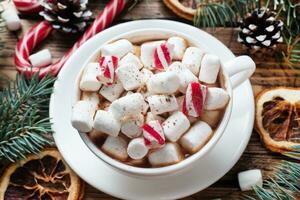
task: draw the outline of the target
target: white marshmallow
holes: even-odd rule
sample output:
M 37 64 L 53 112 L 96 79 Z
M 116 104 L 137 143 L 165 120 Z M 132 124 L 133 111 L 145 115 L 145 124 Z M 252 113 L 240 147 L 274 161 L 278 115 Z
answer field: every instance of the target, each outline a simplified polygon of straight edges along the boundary
M 202 113 L 204 106 L 205 101 L 207 93 L 207 86 L 203 85 L 198 82 L 193 82 L 188 85 L 187 89 L 183 103 L 182 108 L 182 112 L 187 115 L 193 117 L 199 117 Z
M 211 136 L 213 132 L 210 126 L 206 123 L 202 121 L 197 121 L 188 131 L 188 132 L 181 137 L 180 142 L 181 146 L 187 151 L 192 154 L 196 152 L 202 148 L 204 146 Z
M 188 47 L 185 52 L 183 57 L 182 62 L 194 75 L 198 76 L 203 55 L 204 55 L 204 51 L 199 48 L 195 47 Z
M 216 56 L 211 54 L 207 54 L 205 55 L 204 55 L 202 60 L 200 69 L 199 78 L 200 81 L 210 84 L 212 84 L 216 82 L 221 65 L 219 57 Z
M 183 38 L 176 36 L 172 36 L 174 37 L 170 37 L 167 41 L 169 43 L 173 45 L 174 46 L 173 53 L 173 59 L 178 60 L 182 60 L 184 53 L 187 47 L 187 43 Z
M 130 117 L 128 118 L 123 121 L 122 122 L 121 128 L 121 132 L 125 135 L 130 138 L 134 138 L 139 137 L 142 133 L 142 128 L 141 128 L 144 122 L 144 115 L 140 114 L 137 115 L 132 117 Z
M 95 107 L 91 102 L 87 101 L 78 101 L 73 107 L 71 120 L 72 126 L 80 132 L 88 132 L 92 130 L 93 122 L 93 118 L 95 111 Z
M 81 100 L 88 101 L 93 105 L 95 110 L 99 109 L 98 108 L 98 104 L 99 106 L 100 101 L 99 97 L 97 93 L 87 92 L 82 92 Z
M 117 79 L 113 84 L 109 85 L 103 85 L 99 92 L 104 98 L 111 102 L 112 102 L 120 97 L 124 90 L 122 83 Z
M 146 146 L 152 149 L 162 147 L 165 143 L 165 138 L 162 127 L 159 121 L 157 120 L 153 120 L 155 121 L 150 121 L 143 125 L 142 130 L 143 128 L 143 136 L 144 138 Z
M 5 20 L 6 25 L 8 29 L 8 30 L 12 31 L 16 31 L 20 29 L 21 27 L 21 22 L 19 16 L 18 16 L 16 11 L 13 9 L 3 9 L 5 10 L 1 13 L 1 17 L 4 21 Z
M 126 140 L 119 136 L 117 137 L 108 136 L 101 148 L 102 150 L 103 151 L 110 156 L 121 161 L 126 161 L 128 157 L 127 150 L 127 144 Z
M 227 104 L 230 98 L 228 94 L 224 89 L 215 87 L 210 87 L 212 88 L 208 88 L 208 90 L 206 99 L 205 104 L 204 106 L 206 110 L 215 110 L 224 108 Z
M 176 142 L 188 129 L 190 127 L 190 123 L 187 117 L 181 112 L 180 111 L 176 111 L 165 120 L 162 124 L 165 136 L 168 140 L 172 142 Z
M 205 122 L 209 124 L 211 127 L 216 128 L 220 121 L 223 115 L 223 111 L 221 110 L 205 110 L 200 117 L 200 120 Z
M 151 112 L 156 115 L 177 110 L 178 108 L 178 106 L 176 98 L 174 95 L 152 95 L 147 98 L 150 108 Z
M 101 72 L 101 71 L 99 63 L 88 63 L 88 64 L 85 68 L 82 76 L 80 82 L 80 89 L 83 91 L 98 91 L 100 88 L 102 84 L 97 80 L 97 74 L 98 76 Z
M 259 169 L 251 169 L 253 170 L 249 170 L 238 173 L 238 179 L 239 185 L 242 191 L 245 191 L 252 190 L 253 187 L 256 186 L 262 187 L 263 186 L 263 182 L 261 170 Z
M 130 158 L 135 159 L 141 159 L 145 157 L 147 155 L 148 151 L 148 147 L 145 145 L 144 138 L 135 138 L 130 141 L 127 148 L 127 152 Z
M 178 76 L 180 80 L 180 84 L 179 89 L 180 92 L 185 93 L 188 85 L 191 82 L 197 82 L 198 80 L 198 79 L 186 66 L 179 62 L 174 62 L 169 66 L 167 70 L 170 71 L 174 71 Z
M 144 66 L 143 65 L 137 56 L 130 52 L 127 54 L 120 60 L 119 65 L 120 66 L 122 66 L 128 63 L 131 63 L 137 66 L 139 70 L 140 69 Z
M 153 72 L 145 68 L 144 67 L 141 71 L 141 72 L 143 75 L 143 83 L 145 83 L 153 76 Z
M 127 63 L 127 64 L 121 66 L 120 65 L 116 71 L 118 78 L 122 84 L 126 91 L 127 90 L 131 90 L 139 88 L 143 83 L 143 76 L 141 72 L 139 70 L 137 66 L 131 63 Z
M 110 111 L 98 110 L 96 113 L 93 126 L 96 130 L 104 133 L 114 137 L 118 136 L 121 127 L 121 123 L 113 117 L 112 113 L 108 112 Z
M 149 153 L 148 158 L 150 164 L 155 167 L 161 166 L 165 166 L 175 164 L 183 160 L 184 158 L 184 157 L 178 144 L 174 143 L 167 143 L 164 147 L 155 151 Z
M 120 120 L 126 116 L 135 116 L 143 112 L 145 102 L 143 97 L 141 93 L 136 93 L 128 95 L 127 95 L 116 100 L 110 105 L 109 110 L 111 111 L 115 118 Z
M 148 80 L 147 84 L 147 88 L 150 94 L 170 94 L 175 93 L 178 89 L 180 84 L 180 80 L 178 76 L 175 72 L 169 71 L 167 72 L 162 72 L 154 75 Z
M 145 67 L 149 69 L 153 69 L 154 57 L 154 53 L 158 45 L 159 46 L 161 44 L 167 42 L 164 40 L 160 40 L 162 41 L 147 42 L 142 44 L 141 47 L 141 60 Z
M 101 47 L 101 55 L 104 56 L 117 56 L 119 59 L 126 55 L 127 53 L 132 52 L 133 52 L 134 49 L 132 43 L 129 41 L 125 39 L 121 39 L 119 40 L 109 44 L 107 44 Z
M 52 57 L 50 51 L 47 49 L 43 49 L 45 50 L 42 50 L 36 53 L 29 56 L 30 63 L 31 63 L 33 67 L 44 67 L 52 63 Z
M 151 122 L 149 121 L 158 120 L 161 124 L 165 119 L 164 118 L 158 115 L 155 115 L 151 112 L 147 112 L 146 119 L 146 123 Z

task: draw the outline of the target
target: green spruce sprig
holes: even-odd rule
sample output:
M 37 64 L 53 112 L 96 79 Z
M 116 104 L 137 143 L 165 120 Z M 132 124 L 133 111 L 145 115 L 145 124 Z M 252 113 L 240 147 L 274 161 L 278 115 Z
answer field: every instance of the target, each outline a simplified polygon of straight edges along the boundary
M 273 177 L 271 177 L 267 180 L 264 181 L 263 187 L 256 186 L 253 188 L 255 195 L 249 196 L 244 195 L 245 199 L 250 200 L 254 200 L 258 199 L 263 200 L 296 200 L 300 198 L 300 164 L 295 162 L 282 161 L 284 162 L 278 166 L 275 166 L 276 171 Z
M 238 26 L 240 20 L 248 13 L 254 10 L 257 6 L 257 0 L 216 0 L 212 1 L 206 0 L 197 0 L 198 8 L 196 14 L 194 18 L 194 25 L 198 27 L 212 27 L 214 28 L 220 26 L 227 26 L 234 27 Z
M 7 159 L 14 162 L 20 159 L 25 158 L 26 154 L 33 153 L 38 153 L 44 146 L 52 144 L 51 132 L 51 125 L 48 114 L 48 108 L 50 96 L 52 92 L 52 86 L 55 80 L 55 78 L 51 76 L 46 76 L 39 81 L 38 74 L 33 75 L 31 79 L 27 80 L 24 74 L 17 74 L 15 81 L 7 81 L 6 87 L 0 92 L 0 160 Z

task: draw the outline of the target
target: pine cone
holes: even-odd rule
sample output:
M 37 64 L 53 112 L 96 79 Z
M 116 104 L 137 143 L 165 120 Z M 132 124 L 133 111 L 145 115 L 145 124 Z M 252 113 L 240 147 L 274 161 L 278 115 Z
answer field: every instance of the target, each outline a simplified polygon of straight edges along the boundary
M 283 26 L 283 21 L 275 19 L 276 13 L 265 8 L 255 9 L 251 14 L 249 13 L 246 18 L 245 17 L 240 26 L 241 31 L 239 33 L 238 38 L 238 42 L 239 42 L 245 45 L 249 48 L 253 48 L 253 49 L 257 50 L 261 48 L 268 48 L 275 47 L 275 45 L 282 42 L 283 40 L 281 33 Z
M 44 19 L 48 21 L 52 24 L 53 28 L 67 33 L 75 33 L 84 31 L 86 27 L 91 20 L 92 13 L 87 7 L 88 0 L 45 0 L 42 4 L 45 10 L 40 12 L 40 15 L 44 17 Z

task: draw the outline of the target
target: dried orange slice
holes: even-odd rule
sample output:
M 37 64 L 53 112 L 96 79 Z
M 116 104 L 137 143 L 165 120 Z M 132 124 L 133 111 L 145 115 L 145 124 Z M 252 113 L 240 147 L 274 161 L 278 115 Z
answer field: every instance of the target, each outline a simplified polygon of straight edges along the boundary
M 197 5 L 196 0 L 164 0 L 165 5 L 176 14 L 179 16 L 184 18 L 188 20 L 193 20 L 195 13 L 196 15 L 196 11 Z
M 31 155 L 25 160 L 9 165 L 4 172 L 1 178 L 0 187 L 0 200 L 14 200 L 18 199 L 27 200 L 77 200 L 82 199 L 84 186 L 82 181 L 80 179 L 64 162 L 59 152 L 55 149 L 47 149 L 36 155 Z
M 295 158 L 300 159 L 300 89 L 279 87 L 262 91 L 257 97 L 256 102 L 256 127 L 261 137 L 267 148 L 275 152 L 278 152 Z

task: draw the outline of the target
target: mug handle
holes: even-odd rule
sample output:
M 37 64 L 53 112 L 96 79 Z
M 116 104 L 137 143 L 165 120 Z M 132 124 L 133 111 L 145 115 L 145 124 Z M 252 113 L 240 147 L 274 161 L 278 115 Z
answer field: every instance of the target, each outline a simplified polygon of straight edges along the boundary
M 224 67 L 230 78 L 230 79 L 232 86 L 233 89 L 240 85 L 242 83 L 250 77 L 254 72 L 256 68 L 256 65 L 253 60 L 249 56 L 243 55 L 244 56 L 239 56 L 225 63 L 224 62 Z

